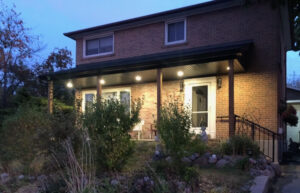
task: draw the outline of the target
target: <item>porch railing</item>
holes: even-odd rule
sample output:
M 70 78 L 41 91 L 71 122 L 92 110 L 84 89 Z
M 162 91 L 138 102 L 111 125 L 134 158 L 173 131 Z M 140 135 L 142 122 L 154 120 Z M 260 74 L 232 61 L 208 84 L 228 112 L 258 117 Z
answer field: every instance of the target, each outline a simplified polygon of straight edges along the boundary
M 256 142 L 260 148 L 260 150 L 265 156 L 269 158 L 274 162 L 275 158 L 275 156 L 280 156 L 281 150 L 283 146 L 283 140 L 282 136 L 275 132 L 243 117 L 236 115 L 234 117 L 235 135 L 245 135 L 249 136 L 252 140 Z M 216 118 L 222 122 L 228 122 L 229 120 L 229 116 L 221 116 Z

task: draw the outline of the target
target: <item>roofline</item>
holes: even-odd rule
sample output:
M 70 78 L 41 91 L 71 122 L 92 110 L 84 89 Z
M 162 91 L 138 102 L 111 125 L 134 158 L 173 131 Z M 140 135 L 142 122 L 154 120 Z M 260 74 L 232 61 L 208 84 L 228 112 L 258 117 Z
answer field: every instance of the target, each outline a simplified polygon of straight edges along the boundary
M 215 0 L 207 2 L 198 4 L 161 12 L 148 15 L 111 23 L 106 24 L 74 31 L 70 32 L 64 33 L 64 35 L 70 38 L 75 40 L 78 38 L 94 33 L 98 33 L 110 31 L 115 31 L 117 30 L 130 28 L 158 22 L 176 17 L 187 16 L 215 11 L 216 11 L 232 7 L 244 5 L 245 0 Z
M 162 53 L 139 56 L 129 58 L 117 59 L 112 61 L 108 61 L 92 63 L 78 66 L 74 68 L 46 74 L 40 76 L 40 79 L 49 80 L 62 79 L 78 77 L 90 76 L 100 74 L 107 74 L 118 73 L 137 70 L 143 70 L 152 69 L 160 67 L 165 67 L 182 65 L 186 65 L 192 62 L 205 63 L 205 62 L 218 61 L 230 59 L 238 59 L 244 68 L 246 66 L 245 61 L 246 63 L 245 57 L 247 57 L 249 49 L 253 46 L 253 40 L 245 40 L 243 41 L 233 42 L 209 46 L 179 50 Z
M 287 86 L 287 89 L 290 89 L 295 91 L 300 92 L 300 89 L 298 88 Z

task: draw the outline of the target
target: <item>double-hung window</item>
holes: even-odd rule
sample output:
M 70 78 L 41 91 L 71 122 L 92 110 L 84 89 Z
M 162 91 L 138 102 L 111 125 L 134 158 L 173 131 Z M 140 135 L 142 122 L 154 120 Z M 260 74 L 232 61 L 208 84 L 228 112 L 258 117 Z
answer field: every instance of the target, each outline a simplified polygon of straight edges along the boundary
M 119 100 L 121 103 L 121 104 L 125 106 L 126 110 L 129 114 L 130 110 L 131 100 L 131 92 L 130 88 L 118 88 L 114 89 L 103 89 L 102 94 L 102 99 L 103 101 L 113 99 Z M 92 91 L 83 91 L 82 95 L 83 95 L 82 107 L 83 111 L 84 112 L 90 108 L 92 107 L 92 106 L 96 101 L 96 91 L 94 90 L 90 90 Z
M 114 47 L 113 42 L 114 44 L 114 39 L 113 34 L 109 34 L 111 35 L 107 35 L 95 38 L 87 39 L 85 41 L 85 48 L 84 53 L 86 57 L 90 56 L 94 56 L 112 54 L 114 51 Z
M 165 43 L 166 45 L 173 44 L 182 43 L 186 41 L 186 20 L 184 19 L 180 19 L 182 20 L 170 21 L 165 23 Z

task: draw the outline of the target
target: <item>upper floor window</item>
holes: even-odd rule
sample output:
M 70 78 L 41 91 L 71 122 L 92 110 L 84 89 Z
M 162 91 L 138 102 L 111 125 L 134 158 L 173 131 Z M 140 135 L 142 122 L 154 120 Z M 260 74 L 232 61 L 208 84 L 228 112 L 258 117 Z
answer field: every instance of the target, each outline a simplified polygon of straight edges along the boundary
M 114 48 L 113 43 L 113 36 L 111 33 L 110 35 L 98 37 L 99 38 L 87 39 L 85 41 L 85 56 L 91 56 L 104 55 L 113 53 Z
M 173 21 L 167 22 L 166 21 L 165 28 L 165 43 L 166 45 L 171 44 L 182 43 L 186 41 L 186 20 L 184 19 L 180 20 Z

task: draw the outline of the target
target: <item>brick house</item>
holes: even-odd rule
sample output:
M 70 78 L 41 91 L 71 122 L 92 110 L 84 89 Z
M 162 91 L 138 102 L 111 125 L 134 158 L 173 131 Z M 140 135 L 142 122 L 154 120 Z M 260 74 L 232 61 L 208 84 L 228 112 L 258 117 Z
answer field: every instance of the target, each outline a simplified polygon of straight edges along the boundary
M 226 138 L 235 132 L 236 119 L 235 115 L 243 116 L 260 125 L 276 133 L 280 127 L 284 130 L 285 126 L 281 121 L 278 109 L 281 102 L 285 101 L 286 69 L 286 52 L 291 48 L 290 25 L 287 5 L 273 10 L 269 3 L 262 2 L 246 5 L 244 0 L 218 0 L 122 21 L 66 33 L 64 35 L 76 41 L 76 67 L 68 70 L 56 72 L 47 76 L 49 83 L 49 108 L 52 112 L 53 81 L 64 80 L 71 88 L 72 84 L 76 90 L 76 98 L 80 100 L 82 112 L 98 96 L 105 98 L 114 97 L 119 99 L 126 104 L 137 98 L 144 98 L 144 102 L 141 112 L 141 138 L 149 139 L 153 137 L 153 125 L 159 111 L 159 107 L 170 100 L 176 98 L 184 104 L 190 106 L 192 111 L 192 130 L 198 132 L 201 126 L 207 127 L 207 131 L 211 138 Z M 218 120 L 223 116 L 227 116 L 227 121 Z

